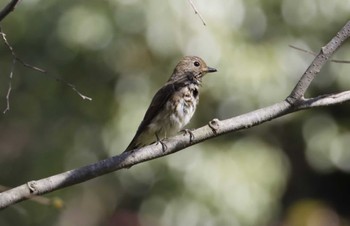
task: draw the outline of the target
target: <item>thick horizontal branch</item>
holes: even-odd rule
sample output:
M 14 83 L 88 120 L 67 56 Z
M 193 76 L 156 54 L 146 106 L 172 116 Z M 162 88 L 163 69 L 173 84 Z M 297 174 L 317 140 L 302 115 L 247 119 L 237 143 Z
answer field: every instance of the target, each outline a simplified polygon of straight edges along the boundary
M 343 93 L 309 99 L 302 100 L 294 106 L 290 105 L 286 100 L 267 107 L 260 109 L 235 117 L 221 121 L 214 119 L 207 125 L 192 131 L 194 137 L 191 143 L 188 135 L 178 135 L 165 141 L 167 148 L 164 152 L 161 145 L 153 144 L 132 152 L 126 152 L 116 156 L 100 161 L 96 163 L 72 170 L 46 178 L 35 181 L 31 181 L 15 188 L 0 193 L 0 208 L 4 208 L 14 203 L 30 198 L 34 195 L 40 195 L 91 179 L 123 168 L 127 168 L 140 163 L 174 153 L 193 145 L 224 134 L 245 129 L 259 125 L 265 122 L 296 111 L 311 108 L 338 104 L 350 100 L 350 90 Z
M 210 121 L 209 124 L 193 131 L 194 138 L 191 143 L 189 135 L 178 135 L 165 141 L 167 148 L 164 152 L 161 145 L 153 144 L 137 150 L 123 153 L 119 155 L 82 167 L 39 180 L 32 181 L 4 192 L 0 193 L 0 208 L 4 208 L 12 204 L 29 198 L 33 195 L 40 195 L 91 179 L 107 173 L 125 168 L 153 159 L 174 153 L 195 144 L 230 132 L 234 132 L 252 127 L 299 110 L 330 105 L 337 104 L 350 100 L 350 91 L 335 94 L 325 95 L 314 98 L 307 99 L 303 98 L 305 91 L 316 75 L 331 56 L 340 46 L 343 41 L 350 36 L 350 23 L 349 21 L 343 29 L 325 46 L 304 74 L 289 97 L 285 100 L 267 107 L 221 121 L 217 119 Z
M 104 174 L 124 168 L 127 168 L 145 161 L 157 158 L 174 153 L 189 146 L 226 133 L 251 127 L 280 116 L 291 112 L 291 106 L 287 101 L 283 101 L 274 105 L 223 121 L 213 120 L 208 125 L 192 131 L 194 138 L 190 144 L 189 136 L 179 135 L 165 141 L 167 148 L 164 152 L 161 145 L 150 145 L 136 151 L 126 152 L 121 154 L 84 167 L 72 170 L 46 178 L 35 181 L 31 181 L 18 187 L 0 193 L 0 208 L 4 208 L 12 204 L 31 197 L 33 195 L 40 195 L 91 179 Z

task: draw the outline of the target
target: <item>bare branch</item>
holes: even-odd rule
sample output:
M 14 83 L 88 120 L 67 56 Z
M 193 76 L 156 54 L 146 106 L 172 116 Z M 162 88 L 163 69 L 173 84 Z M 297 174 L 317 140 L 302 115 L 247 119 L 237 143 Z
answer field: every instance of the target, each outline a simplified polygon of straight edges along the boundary
M 217 119 L 212 120 L 208 125 L 192 131 L 193 136 L 190 143 L 189 136 L 178 135 L 165 141 L 167 148 L 164 152 L 162 145 L 153 144 L 134 151 L 126 152 L 116 156 L 79 168 L 68 171 L 35 181 L 31 181 L 10 190 L 0 193 L 0 209 L 5 208 L 10 205 L 32 197 L 34 195 L 42 195 L 59 189 L 86 181 L 111 172 L 126 168 L 154 159 L 177 152 L 185 148 L 212 138 L 228 133 L 250 128 L 271 120 L 293 112 L 309 108 L 325 106 L 350 100 L 350 91 L 344 95 L 340 95 L 332 101 L 329 96 L 323 98 L 319 98 L 312 103 L 312 99 L 298 102 L 295 106 L 291 106 L 286 100 L 267 107 L 260 109 L 235 117 L 221 121 Z
M 69 186 L 83 182 L 107 173 L 129 167 L 153 159 L 174 153 L 193 145 L 218 136 L 228 133 L 246 129 L 294 112 L 305 109 L 319 107 L 342 103 L 346 101 L 350 101 L 350 90 L 336 94 L 330 94 L 308 99 L 302 98 L 305 91 L 327 61 L 332 55 L 350 35 L 350 20 L 346 25 L 320 52 L 301 78 L 289 97 L 293 100 L 287 99 L 267 107 L 221 121 L 217 119 L 210 121 L 208 125 L 202 127 L 192 131 L 193 137 L 179 135 L 169 138 L 164 142 L 168 148 L 164 151 L 162 145 L 152 144 L 134 151 L 126 152 L 121 154 L 86 166 L 61 173 L 45 178 L 28 182 L 15 188 L 0 193 L 0 208 L 5 208 L 10 205 L 32 197 L 34 195 L 41 195 Z
M 199 12 L 196 7 L 192 0 L 188 0 L 188 1 L 193 9 L 196 15 L 197 14 L 198 15 L 202 22 L 205 27 L 206 25 L 206 23 L 204 19 Z
M 3 112 L 4 114 L 8 111 L 10 110 L 10 104 L 9 100 L 12 87 L 12 85 L 11 81 L 13 76 L 14 66 L 17 61 L 23 65 L 23 66 L 39 72 L 50 76 L 54 78 L 55 80 L 60 82 L 68 86 L 75 92 L 84 100 L 88 100 L 90 101 L 93 99 L 89 97 L 85 95 L 84 95 L 79 91 L 77 89 L 74 85 L 68 82 L 63 79 L 50 75 L 47 71 L 38 67 L 32 65 L 25 62 L 17 56 L 16 52 L 15 52 L 13 47 L 11 46 L 6 37 L 6 35 L 2 30 L 1 25 L 0 27 L 0 34 L 6 46 L 9 50 L 11 53 L 13 60 L 13 62 L 10 74 L 10 79 L 9 86 L 6 98 L 7 102 L 7 106 L 5 110 Z
M 63 200 L 61 199 L 56 197 L 52 198 L 48 198 L 41 196 L 37 196 L 33 195 L 29 200 L 31 200 L 37 203 L 48 206 L 52 206 L 58 209 L 62 208 L 64 205 Z M 0 185 L 0 192 L 3 192 L 12 188 L 9 187 L 5 187 L 7 186 Z
M 10 109 L 10 95 L 12 88 L 12 83 L 13 73 L 16 61 L 13 57 L 13 61 L 10 74 L 9 77 L 9 83 L 8 90 L 6 96 L 6 100 L 7 104 L 6 108 L 3 112 L 4 115 L 7 111 L 11 110 Z
M 119 155 L 100 161 L 96 163 L 72 170 L 46 178 L 35 181 L 31 181 L 27 183 L 4 192 L 0 193 L 0 209 L 8 206 L 14 203 L 27 199 L 33 195 L 40 195 L 91 179 L 110 172 L 133 166 L 142 162 L 157 158 L 174 153 L 189 146 L 203 141 L 229 132 L 236 131 L 257 125 L 269 120 L 291 112 L 291 107 L 285 100 L 269 107 L 261 109 L 236 117 L 222 121 L 215 120 L 216 127 L 215 131 L 210 126 L 205 126 L 192 131 L 194 137 L 190 143 L 188 136 L 179 135 L 168 139 L 165 143 L 167 148 L 164 152 L 161 145 L 150 145 L 135 151 L 125 152 Z
M 92 101 L 92 98 L 82 94 L 80 91 L 78 91 L 74 85 L 60 78 L 55 77 L 56 80 L 63 83 L 67 85 L 81 97 L 82 99 Z
M 307 89 L 316 76 L 324 65 L 328 60 L 342 44 L 350 35 L 350 21 L 348 21 L 344 27 L 338 32 L 336 36 L 331 39 L 331 40 L 326 46 L 322 47 L 319 53 L 302 76 L 291 93 L 286 100 L 291 104 L 293 104 L 303 97 Z
M 11 0 L 0 12 L 0 22 L 11 12 L 15 9 L 16 5 L 18 4 L 20 0 Z
M 346 91 L 342 92 L 334 94 L 329 94 L 323 95 L 313 98 L 304 99 L 298 106 L 298 109 L 304 109 L 316 107 L 321 107 L 338 104 L 343 103 L 350 100 L 350 91 Z
M 35 66 L 33 66 L 25 62 L 18 57 L 13 48 L 9 43 L 6 37 L 6 34 L 3 32 L 1 26 L 0 28 L 0 35 L 1 35 L 4 42 L 7 47 L 10 51 L 14 61 L 18 61 L 19 62 L 24 66 L 37 71 L 42 73 L 46 73 L 47 72 L 43 69 L 39 68 Z

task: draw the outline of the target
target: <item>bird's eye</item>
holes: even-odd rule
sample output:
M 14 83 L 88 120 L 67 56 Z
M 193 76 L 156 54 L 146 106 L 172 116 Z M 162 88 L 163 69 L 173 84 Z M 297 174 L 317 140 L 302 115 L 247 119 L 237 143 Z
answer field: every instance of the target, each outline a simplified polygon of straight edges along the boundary
M 200 67 L 200 63 L 197 61 L 195 61 L 194 64 L 194 66 L 198 67 L 199 65 Z

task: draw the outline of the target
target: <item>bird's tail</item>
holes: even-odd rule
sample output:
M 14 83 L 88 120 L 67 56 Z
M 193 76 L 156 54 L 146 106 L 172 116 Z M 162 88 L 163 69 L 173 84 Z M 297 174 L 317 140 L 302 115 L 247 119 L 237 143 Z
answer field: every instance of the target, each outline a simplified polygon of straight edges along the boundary
M 139 148 L 139 146 L 136 142 L 136 141 L 135 137 L 130 143 L 126 149 L 125 149 L 123 153 L 126 152 L 133 150 L 137 148 Z

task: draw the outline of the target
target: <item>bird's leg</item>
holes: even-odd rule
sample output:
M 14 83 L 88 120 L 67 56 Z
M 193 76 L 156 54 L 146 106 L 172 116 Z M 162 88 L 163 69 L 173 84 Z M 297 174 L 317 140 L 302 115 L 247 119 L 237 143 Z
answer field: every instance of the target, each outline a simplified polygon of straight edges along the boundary
M 191 144 L 192 142 L 193 141 L 195 137 L 191 130 L 189 129 L 184 129 L 180 131 L 181 133 L 182 131 L 184 136 L 188 134 L 189 134 L 190 142 Z
M 155 135 L 157 139 L 156 143 L 158 146 L 159 142 L 162 146 L 163 151 L 164 153 L 167 149 L 167 147 L 166 144 L 162 141 L 165 139 L 162 140 L 160 139 L 157 133 L 155 133 Z

